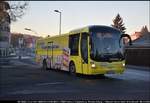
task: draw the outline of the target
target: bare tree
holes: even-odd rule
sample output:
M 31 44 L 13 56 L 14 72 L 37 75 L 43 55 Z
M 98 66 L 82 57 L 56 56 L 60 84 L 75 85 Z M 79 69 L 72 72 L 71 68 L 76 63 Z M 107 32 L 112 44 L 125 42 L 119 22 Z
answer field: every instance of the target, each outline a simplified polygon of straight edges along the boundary
M 10 20 L 8 21 L 12 21 L 15 22 L 16 21 L 24 15 L 26 10 L 28 6 L 28 2 L 22 1 L 21 2 L 17 1 L 18 2 L 12 1 L 7 1 L 3 0 L 1 1 L 0 2 L 0 22 L 2 22 L 8 19 L 9 17 Z
M 24 15 L 26 10 L 28 6 L 28 2 L 21 2 L 23 3 L 19 2 L 15 3 L 11 2 L 9 3 L 10 5 L 10 10 L 8 11 L 10 16 L 11 21 L 15 22 L 16 21 Z

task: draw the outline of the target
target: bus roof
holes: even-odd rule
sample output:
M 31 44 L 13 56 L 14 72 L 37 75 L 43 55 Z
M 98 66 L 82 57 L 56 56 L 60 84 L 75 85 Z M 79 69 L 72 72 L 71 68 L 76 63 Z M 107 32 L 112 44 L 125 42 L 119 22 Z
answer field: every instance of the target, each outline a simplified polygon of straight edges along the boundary
M 68 33 L 63 34 L 59 35 L 51 36 L 48 37 L 48 36 L 44 38 L 40 39 L 38 39 L 39 41 L 45 39 L 43 40 L 50 38 L 56 38 L 57 37 L 70 35 L 82 32 L 88 32 L 91 30 L 89 29 L 100 28 L 107 28 L 119 31 L 119 30 L 115 28 L 110 26 L 100 25 L 90 25 L 88 26 L 87 26 L 80 28 L 72 30 Z
M 75 29 L 70 31 L 69 34 L 71 34 L 83 32 L 89 32 L 90 29 L 99 28 L 108 28 L 119 31 L 119 30 L 115 28 L 110 26 L 100 25 L 88 25 L 90 26 L 86 26 L 81 28 Z

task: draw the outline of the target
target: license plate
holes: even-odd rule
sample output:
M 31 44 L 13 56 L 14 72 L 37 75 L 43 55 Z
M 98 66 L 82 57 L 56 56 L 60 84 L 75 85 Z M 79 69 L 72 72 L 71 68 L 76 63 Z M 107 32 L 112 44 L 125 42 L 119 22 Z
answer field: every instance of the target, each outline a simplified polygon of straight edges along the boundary
M 111 70 L 106 72 L 108 73 L 106 74 L 115 74 L 115 71 Z

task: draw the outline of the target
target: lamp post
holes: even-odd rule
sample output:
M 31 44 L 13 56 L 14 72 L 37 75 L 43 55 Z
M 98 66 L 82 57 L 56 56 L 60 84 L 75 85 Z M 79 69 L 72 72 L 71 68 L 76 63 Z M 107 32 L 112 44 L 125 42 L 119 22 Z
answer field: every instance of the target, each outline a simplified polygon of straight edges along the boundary
M 60 18 L 59 29 L 59 35 L 61 35 L 61 12 L 57 10 L 54 10 L 54 12 L 56 12 L 60 14 Z
M 39 34 L 35 31 L 29 28 L 24 28 L 25 30 L 33 32 L 38 35 Z

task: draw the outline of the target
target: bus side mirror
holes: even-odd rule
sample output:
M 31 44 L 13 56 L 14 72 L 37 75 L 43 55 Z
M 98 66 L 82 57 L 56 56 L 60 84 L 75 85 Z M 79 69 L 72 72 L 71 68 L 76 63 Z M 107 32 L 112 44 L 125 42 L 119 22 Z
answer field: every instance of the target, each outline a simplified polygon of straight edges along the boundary
M 132 41 L 130 36 L 127 34 L 122 34 L 119 40 L 119 46 L 121 47 L 120 43 L 122 38 L 125 37 L 127 37 L 129 40 L 129 45 L 132 45 Z

